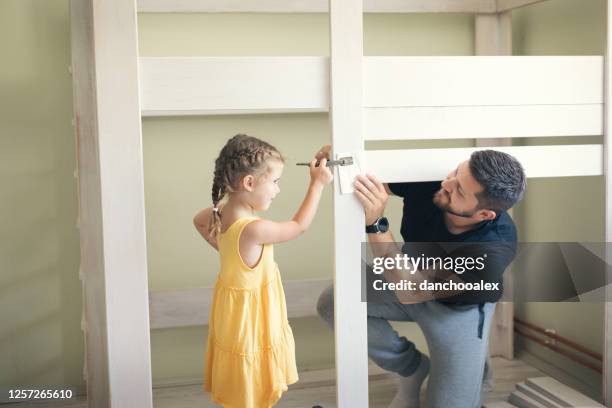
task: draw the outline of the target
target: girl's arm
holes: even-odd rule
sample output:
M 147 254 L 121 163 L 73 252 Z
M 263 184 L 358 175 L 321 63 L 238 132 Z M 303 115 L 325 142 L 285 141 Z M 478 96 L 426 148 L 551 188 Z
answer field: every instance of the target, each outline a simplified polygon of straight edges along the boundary
M 333 176 L 330 170 L 326 165 L 326 159 L 322 159 L 319 166 L 315 167 L 316 160 L 310 161 L 310 174 L 311 180 L 305 197 L 300 207 L 291 220 L 284 222 L 276 222 L 268 220 L 260 220 L 253 222 L 246 227 L 242 235 L 245 244 L 258 245 L 285 242 L 296 238 L 308 229 L 315 215 L 325 185 L 331 183 Z
M 218 250 L 217 242 L 216 237 L 211 236 L 209 232 L 209 228 L 210 222 L 212 215 L 212 207 L 208 207 L 197 213 L 193 220 L 194 225 L 197 230 L 202 236 L 214 249 Z

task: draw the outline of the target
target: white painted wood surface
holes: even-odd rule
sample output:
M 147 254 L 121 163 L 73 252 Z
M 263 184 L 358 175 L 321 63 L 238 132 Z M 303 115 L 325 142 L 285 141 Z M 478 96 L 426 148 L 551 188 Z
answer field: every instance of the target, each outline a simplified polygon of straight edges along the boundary
M 529 387 L 551 399 L 561 406 L 581 408 L 605 408 L 605 407 L 592 399 L 551 377 L 538 377 L 526 379 L 525 386 Z
M 534 105 L 512 106 L 474 106 L 428 107 L 370 108 L 366 108 L 364 114 L 365 140 L 393 140 L 416 139 L 502 138 L 564 136 L 586 136 L 603 134 L 603 104 L 585 104 L 583 105 Z
M 544 57 L 532 56 L 473 56 L 469 57 L 370 57 L 365 59 L 365 79 L 364 99 L 366 107 L 437 106 L 452 106 L 562 104 L 600 104 L 603 100 L 603 59 L 599 56 L 569 57 L 563 56 Z
M 520 382 L 516 384 L 516 390 L 526 395 L 542 404 L 546 407 L 551 408 L 549 407 L 556 408 L 563 408 L 563 406 L 558 404 L 553 400 L 547 397 L 543 394 L 539 392 L 535 389 L 530 387 L 524 382 Z
M 519 8 L 534 4 L 543 2 L 548 0 L 497 0 L 497 12 L 501 12 L 508 11 Z
M 473 150 L 481 150 L 486 148 L 477 148 L 420 149 L 402 150 L 369 150 L 365 152 L 367 171 L 376 176 L 383 182 L 412 182 L 441 180 L 461 162 L 468 159 Z M 493 147 L 492 149 L 507 152 L 517 158 L 522 164 L 528 177 L 562 177 L 602 175 L 602 145 L 563 145 L 561 146 L 513 146 Z
M 560 116 L 541 114 L 550 112 L 544 108 L 567 108 L 569 105 L 560 105 L 548 106 L 537 105 L 525 107 L 514 107 L 519 115 L 513 115 L 509 112 L 504 112 L 503 116 L 495 118 L 480 110 L 484 114 L 477 118 L 473 118 L 474 123 L 484 124 L 496 119 L 496 124 L 488 130 L 488 138 L 477 138 L 474 146 L 512 146 L 512 137 L 517 137 L 521 132 L 513 126 L 517 121 L 522 124 L 527 124 L 526 132 L 536 130 L 536 124 L 543 124 L 543 118 L 554 124 L 563 123 L 564 119 Z M 475 16 L 475 54 L 482 56 L 512 56 L 512 12 L 506 12 L 494 14 L 479 14 Z M 502 356 L 509 359 L 514 359 L 514 304 L 510 302 L 497 302 L 495 310 L 494 320 L 491 325 L 489 341 L 489 356 Z M 504 271 L 503 283 L 505 290 L 511 292 L 513 278 L 512 265 Z M 565 134 L 566 129 L 561 126 L 555 129 L 538 129 L 539 131 L 553 135 Z M 508 138 L 501 138 L 492 139 L 492 135 L 505 132 Z M 601 115 L 593 119 L 592 123 L 601 123 Z M 528 112 L 534 115 L 528 117 L 516 117 Z M 570 120 L 565 122 L 571 127 L 575 122 Z M 506 133 L 511 128 L 516 133 L 510 134 Z M 572 107 L 581 108 L 585 105 L 576 105 Z M 513 210 L 511 209 L 507 212 L 512 216 Z M 499 107 L 488 107 L 494 109 Z
M 328 9 L 327 0 L 138 0 L 138 12 L 155 13 L 190 12 L 213 13 L 327 13 Z M 547 0 L 364 0 L 363 7 L 365 13 L 464 13 L 469 14 L 498 13 L 542 2 Z
M 509 396 L 508 401 L 512 404 L 517 407 L 526 408 L 550 408 L 550 407 L 541 403 L 537 400 L 526 394 L 522 392 L 517 390 L 515 391 Z
M 508 56 L 512 55 L 512 23 L 511 12 L 504 12 L 493 14 L 477 14 L 475 17 L 475 55 L 482 56 Z
M 328 13 L 328 0 L 138 0 L 138 12 L 179 12 L 230 13 L 234 12 L 275 13 Z M 496 0 L 363 0 L 363 10 L 367 13 L 493 13 L 497 11 Z
M 422 138 L 478 138 L 601 134 L 602 76 L 602 57 L 365 57 L 365 137 L 370 140 Z M 327 58 L 321 57 L 209 57 L 205 58 L 141 58 L 141 87 L 143 116 L 198 114 L 218 114 L 328 111 L 329 102 Z
M 341 195 L 340 184 L 336 181 L 334 185 L 333 206 L 334 210 L 334 323 L 337 390 L 336 398 L 338 408 L 368 408 L 367 304 L 361 301 L 361 243 L 366 241 L 364 228 L 365 224 L 363 210 L 354 195 Z M 330 0 L 330 122 L 333 152 L 362 152 L 364 147 L 362 120 L 363 102 L 362 98 L 363 82 L 363 13 L 361 0 Z
M 153 292 L 149 294 L 150 306 L 150 325 L 152 329 L 204 325 L 208 325 L 213 291 L 213 287 L 198 288 Z M 289 318 L 295 318 L 313 316 L 317 315 L 316 306 L 319 294 L 332 283 L 332 279 L 310 279 L 308 280 L 291 280 L 283 282 L 287 306 L 287 313 Z
M 135 2 L 120 0 L 75 0 L 71 2 L 73 32 L 73 72 L 75 76 L 75 109 L 77 136 L 82 273 L 84 289 L 88 403 L 89 407 L 152 407 L 152 388 L 150 354 L 147 267 L 140 107 L 139 98 L 137 31 Z
M 166 58 L 144 57 L 140 59 L 141 79 L 141 97 L 144 116 L 161 116 L 169 114 L 204 114 L 294 112 L 327 111 L 329 104 L 329 66 L 327 57 L 194 57 L 188 58 L 174 57 Z
M 81 328 L 84 332 L 84 362 L 83 373 L 86 384 L 86 392 L 90 397 L 92 407 L 110 406 L 109 361 L 106 321 L 102 210 L 100 204 L 100 176 L 97 151 L 96 98 L 94 90 L 93 30 L 91 17 L 92 5 L 89 1 L 71 0 L 70 5 L 71 36 L 74 122 L 77 160 L 77 176 L 79 207 L 80 263 L 79 277 L 82 286 L 83 304 Z
M 604 144 L 603 155 L 605 198 L 605 239 L 607 243 L 605 257 L 608 264 L 612 263 L 612 249 L 610 248 L 612 240 L 612 155 L 611 147 L 612 139 L 612 26 L 612 0 L 607 0 L 607 15 L 605 59 L 605 67 L 604 71 L 605 77 L 603 92 L 605 100 L 604 119 Z M 606 291 L 606 302 L 604 306 L 603 372 L 602 381 L 602 388 L 605 406 L 612 406 L 612 286 L 612 282 L 607 282 Z
M 516 406 L 504 401 L 495 401 L 497 402 L 487 403 L 484 406 L 483 404 L 483 408 L 516 408 Z

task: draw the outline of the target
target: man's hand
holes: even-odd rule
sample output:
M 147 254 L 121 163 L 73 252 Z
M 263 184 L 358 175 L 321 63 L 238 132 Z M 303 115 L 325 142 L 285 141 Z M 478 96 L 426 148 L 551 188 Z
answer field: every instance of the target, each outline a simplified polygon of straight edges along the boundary
M 388 197 L 388 195 L 382 183 L 375 177 L 371 175 L 362 176 L 358 175 L 355 180 L 354 184 L 356 196 L 364 208 L 366 225 L 371 225 L 380 217 L 384 214 L 384 211 Z

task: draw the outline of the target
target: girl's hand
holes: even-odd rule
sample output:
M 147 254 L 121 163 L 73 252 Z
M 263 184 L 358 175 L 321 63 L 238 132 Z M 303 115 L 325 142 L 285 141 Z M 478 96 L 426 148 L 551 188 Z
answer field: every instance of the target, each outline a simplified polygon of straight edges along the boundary
M 214 248 L 218 250 L 218 246 L 216 237 L 211 235 L 209 230 L 212 216 L 213 217 L 212 207 L 209 207 L 196 214 L 193 220 L 194 225 L 197 230 L 208 243 Z
M 328 160 L 332 159 L 331 158 L 331 145 L 324 145 L 315 155 L 316 160 L 320 160 L 324 158 Z
M 330 169 L 326 166 L 327 160 L 324 156 L 320 161 L 318 166 L 316 166 L 317 160 L 313 159 L 310 163 L 310 173 L 311 181 L 318 184 L 325 185 L 331 183 L 333 179 L 333 175 Z

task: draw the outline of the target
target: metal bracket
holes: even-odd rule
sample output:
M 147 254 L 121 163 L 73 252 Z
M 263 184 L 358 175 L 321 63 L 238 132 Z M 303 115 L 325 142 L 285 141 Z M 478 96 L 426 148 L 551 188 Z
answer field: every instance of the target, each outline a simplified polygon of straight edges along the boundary
M 545 341 L 547 344 L 555 346 L 557 345 L 557 343 L 556 339 L 552 338 L 547 338 Z M 547 328 L 545 331 L 546 333 L 553 334 L 553 335 L 557 334 L 556 330 Z
M 363 154 L 354 152 L 348 153 L 335 153 L 334 157 L 338 165 L 336 166 L 338 170 L 338 177 L 340 185 L 340 194 L 352 194 L 354 190 L 353 184 L 356 176 L 363 173 L 362 172 L 365 167 L 363 161 Z

